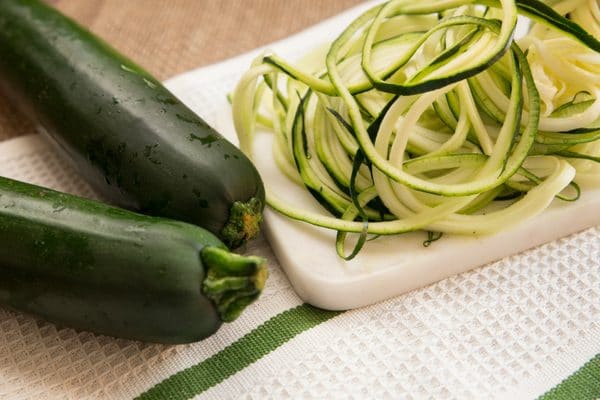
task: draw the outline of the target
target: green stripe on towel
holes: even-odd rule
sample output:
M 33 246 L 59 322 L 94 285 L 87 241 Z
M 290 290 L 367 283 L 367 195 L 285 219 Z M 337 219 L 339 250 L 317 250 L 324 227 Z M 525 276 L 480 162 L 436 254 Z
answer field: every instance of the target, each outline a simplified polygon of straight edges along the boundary
M 189 399 L 207 390 L 250 365 L 301 333 L 323 323 L 342 312 L 320 310 L 307 304 L 303 304 L 297 307 L 285 311 L 273 317 L 238 340 L 211 357 L 193 366 L 179 372 L 162 381 L 139 396 L 139 400 L 167 400 Z
M 600 399 L 600 352 L 573 374 L 545 394 L 538 399 L 540 400 L 595 400 Z

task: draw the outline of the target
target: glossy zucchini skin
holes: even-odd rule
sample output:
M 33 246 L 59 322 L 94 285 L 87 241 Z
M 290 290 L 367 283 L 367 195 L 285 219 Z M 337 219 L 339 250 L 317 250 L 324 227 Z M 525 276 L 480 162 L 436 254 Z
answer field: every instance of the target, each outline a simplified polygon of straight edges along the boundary
M 76 23 L 38 0 L 1 0 L 0 8 L 0 89 L 40 123 L 52 138 L 71 158 L 84 178 L 112 204 L 144 213 L 178 219 L 199 225 L 216 234 L 230 247 L 237 247 L 257 233 L 264 203 L 264 188 L 260 177 L 252 163 L 233 145 L 227 141 L 148 73 Z
M 0 305 L 33 314 L 60 325 L 123 338 L 162 343 L 185 343 L 200 340 L 214 333 L 222 323 L 216 304 L 201 290 L 208 271 L 200 255 L 207 249 L 225 249 L 224 244 L 211 233 L 197 226 L 178 221 L 138 214 L 101 203 L 0 177 Z

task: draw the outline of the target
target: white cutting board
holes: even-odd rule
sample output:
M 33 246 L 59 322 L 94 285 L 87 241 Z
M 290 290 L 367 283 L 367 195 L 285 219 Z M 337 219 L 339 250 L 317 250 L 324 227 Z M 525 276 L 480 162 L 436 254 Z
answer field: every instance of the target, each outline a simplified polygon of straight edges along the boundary
M 600 189 L 586 189 L 580 199 L 572 203 L 557 201 L 543 214 L 503 233 L 485 237 L 445 236 L 427 248 L 422 245 L 427 236 L 422 232 L 392 237 L 382 237 L 368 243 L 355 259 L 346 263 L 337 256 L 335 249 L 335 232 L 290 220 L 266 209 L 264 231 L 279 261 L 299 296 L 305 301 L 321 308 L 339 310 L 365 306 L 403 293 L 573 233 L 600 224 Z M 314 47 L 332 39 L 362 10 L 375 3 L 369 2 L 289 38 L 219 64 L 192 71 L 169 80 L 167 85 L 197 112 L 229 139 L 237 143 L 229 106 L 225 98 L 255 56 L 267 48 L 293 61 Z M 255 162 L 267 186 L 283 198 L 309 209 L 324 212 L 320 206 L 306 191 L 293 184 L 279 172 L 274 163 L 271 152 L 271 135 L 259 133 L 255 149 Z

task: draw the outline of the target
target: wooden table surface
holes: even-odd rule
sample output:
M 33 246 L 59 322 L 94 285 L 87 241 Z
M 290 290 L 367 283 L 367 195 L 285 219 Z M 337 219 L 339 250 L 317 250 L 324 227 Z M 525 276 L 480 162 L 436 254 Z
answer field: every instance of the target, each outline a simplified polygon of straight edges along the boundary
M 285 37 L 361 2 L 359 0 L 59 0 L 48 0 L 56 7 L 110 43 L 119 50 L 162 80 L 190 69 L 222 60 Z M 34 132 L 31 122 L 4 99 L 0 97 L 0 140 Z

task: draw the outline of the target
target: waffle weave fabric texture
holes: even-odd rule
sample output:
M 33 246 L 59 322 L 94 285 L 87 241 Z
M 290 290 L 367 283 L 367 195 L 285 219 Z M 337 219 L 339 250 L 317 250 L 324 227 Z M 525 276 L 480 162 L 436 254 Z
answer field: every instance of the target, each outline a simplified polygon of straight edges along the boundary
M 600 228 L 596 227 L 372 306 L 339 314 L 308 313 L 296 296 L 265 240 L 253 241 L 246 252 L 268 258 L 271 274 L 262 297 L 237 320 L 202 342 L 179 346 L 165 346 L 120 340 L 59 327 L 22 314 L 0 309 L 0 398 L 12 400 L 41 399 L 128 399 L 150 390 L 145 399 L 190 398 L 197 393 L 203 399 L 327 398 L 331 399 L 362 398 L 531 399 L 540 396 L 593 358 L 590 377 L 598 376 L 600 346 Z M 95 198 L 91 190 L 53 148 L 37 134 L 0 143 L 0 174 Z M 589 379 L 583 373 L 583 389 L 589 389 Z

